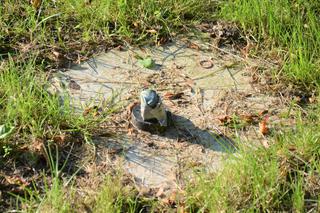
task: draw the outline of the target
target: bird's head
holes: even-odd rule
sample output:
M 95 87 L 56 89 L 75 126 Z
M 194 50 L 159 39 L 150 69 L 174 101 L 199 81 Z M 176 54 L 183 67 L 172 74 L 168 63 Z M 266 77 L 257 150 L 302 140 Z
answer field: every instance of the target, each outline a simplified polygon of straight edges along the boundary
M 158 105 L 160 101 L 160 97 L 158 95 L 155 91 L 150 89 L 145 89 L 147 90 L 143 90 L 140 95 L 141 102 L 142 106 L 148 105 L 149 107 L 154 108 Z

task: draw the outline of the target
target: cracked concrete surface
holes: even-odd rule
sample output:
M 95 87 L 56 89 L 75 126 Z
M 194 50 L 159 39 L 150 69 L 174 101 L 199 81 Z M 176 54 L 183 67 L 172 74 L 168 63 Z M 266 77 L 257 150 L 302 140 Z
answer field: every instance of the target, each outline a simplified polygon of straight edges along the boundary
M 164 99 L 164 103 L 174 115 L 175 126 L 162 135 L 153 135 L 130 128 L 130 134 L 126 133 L 130 122 L 124 111 L 112 115 L 109 126 L 113 125 L 111 120 L 120 121 L 114 125 L 121 137 L 112 142 L 107 138 L 97 138 L 99 156 L 107 155 L 110 144 L 115 143 L 122 147 L 126 147 L 116 155 L 123 160 L 123 165 L 127 172 L 131 174 L 138 183 L 150 187 L 156 187 L 179 184 L 194 168 L 201 167 L 213 172 L 221 167 L 221 160 L 235 151 L 236 143 L 229 138 L 235 137 L 219 125 L 218 116 L 237 112 L 268 109 L 279 102 L 278 98 L 269 97 L 260 93 L 259 89 L 252 84 L 251 72 L 247 68 L 257 66 L 257 62 L 253 60 L 245 64 L 231 54 L 222 53 L 213 49 L 207 44 L 194 41 L 193 49 L 187 41 L 175 41 L 163 47 L 135 48 L 129 47 L 124 50 L 114 49 L 96 56 L 82 64 L 73 66 L 69 70 L 55 74 L 51 80 L 52 84 L 51 91 L 61 94 L 66 93 L 70 95 L 74 107 L 81 112 L 90 106 L 102 106 L 106 102 L 114 101 L 120 102 L 125 106 L 136 100 L 141 90 L 147 87 L 155 89 L 163 96 L 169 93 L 183 93 L 182 97 L 175 100 Z M 156 65 L 154 69 L 147 69 L 140 66 L 138 62 L 137 57 L 150 57 L 155 60 Z M 259 134 L 253 134 L 253 140 L 265 140 Z M 257 132 L 257 127 L 248 128 L 250 131 Z M 281 110 L 280 106 L 274 110 Z M 235 103 L 240 100 L 241 104 Z

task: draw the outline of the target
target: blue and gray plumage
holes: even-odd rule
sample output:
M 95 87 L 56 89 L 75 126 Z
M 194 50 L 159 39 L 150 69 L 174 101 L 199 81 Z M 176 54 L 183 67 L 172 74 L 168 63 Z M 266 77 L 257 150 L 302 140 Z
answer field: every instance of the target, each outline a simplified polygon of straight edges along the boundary
M 141 115 L 144 121 L 146 120 L 153 119 L 157 119 L 161 126 L 167 126 L 167 115 L 166 111 L 158 94 L 153 90 L 147 89 L 148 90 L 143 90 L 140 95 L 141 107 Z

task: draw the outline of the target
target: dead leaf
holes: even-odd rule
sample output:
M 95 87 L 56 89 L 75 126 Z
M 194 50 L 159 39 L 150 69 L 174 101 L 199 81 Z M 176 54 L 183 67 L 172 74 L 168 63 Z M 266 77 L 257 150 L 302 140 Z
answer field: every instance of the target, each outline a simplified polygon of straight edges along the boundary
M 176 203 L 177 192 L 175 191 L 174 191 L 169 195 L 171 196 L 166 197 L 161 200 L 164 204 L 171 206 L 174 206 Z
M 259 124 L 259 129 L 262 134 L 265 135 L 269 133 L 269 128 L 267 126 L 267 122 L 268 118 L 267 117 L 263 119 Z
M 160 37 L 162 38 L 158 39 L 156 43 L 157 43 L 157 46 L 160 46 L 164 44 L 168 41 L 168 38 L 166 37 Z
M 266 109 L 264 110 L 263 110 L 258 113 L 260 117 L 261 116 L 264 115 L 268 113 L 268 110 Z
M 75 90 L 80 90 L 81 88 L 81 87 L 76 81 L 72 80 L 70 80 L 69 84 L 69 88 Z
M 240 116 L 242 120 L 243 120 L 248 123 L 252 123 L 256 117 L 255 115 L 251 114 L 245 114 Z
M 255 83 L 259 82 L 260 77 L 256 74 L 258 73 L 253 73 L 251 76 L 251 80 L 250 81 L 251 83 Z
M 140 102 L 136 101 L 132 103 L 127 106 L 127 113 L 130 115 L 133 109 L 136 105 L 140 104 Z
M 197 50 L 201 50 L 200 49 L 199 45 L 198 45 L 194 43 L 190 43 L 188 46 L 189 48 Z
M 43 146 L 44 144 L 44 140 L 40 138 L 34 138 L 32 141 L 30 148 L 31 151 L 39 153 L 42 153 Z
M 164 188 L 162 187 L 160 187 L 156 194 L 156 197 L 162 197 L 164 194 Z
M 11 176 L 5 175 L 7 176 L 4 176 L 6 180 L 9 184 L 16 185 L 20 185 L 24 187 L 29 185 L 30 183 L 28 182 L 23 178 L 19 176 Z
M 289 146 L 288 149 L 288 150 L 293 152 L 296 151 L 297 148 L 296 147 L 292 145 L 293 146 Z
M 188 86 L 192 88 L 195 87 L 196 83 L 194 82 L 195 81 L 189 78 L 188 77 L 185 81 L 185 82 Z
M 95 117 L 99 116 L 103 110 L 101 109 L 103 108 L 96 106 L 92 106 L 94 107 L 89 107 L 84 110 L 83 115 L 83 116 L 87 116 L 87 115 L 91 114 Z
M 231 117 L 227 115 L 222 116 L 218 117 L 218 119 L 221 123 L 225 124 L 230 122 L 231 121 Z
M 60 53 L 57 51 L 53 50 L 52 53 L 54 56 L 57 61 L 60 57 Z
M 176 200 L 177 196 L 177 192 L 175 191 L 173 191 L 170 196 L 169 199 L 170 201 L 171 199 L 171 203 L 174 203 Z
M 53 137 L 53 141 L 57 144 L 61 145 L 65 143 L 66 143 L 67 137 L 67 135 L 65 134 L 59 134 L 61 135 L 57 135 Z
M 121 46 L 123 45 L 118 45 L 118 46 L 113 49 L 115 49 L 119 51 L 125 51 L 125 47 Z
M 139 27 L 139 23 L 137 22 L 133 22 L 134 27 L 138 28 Z
M 42 0 L 31 0 L 31 3 L 32 5 L 36 10 L 39 9 L 40 6 L 42 2 Z
M 83 117 L 84 116 L 88 115 L 91 109 L 92 108 L 86 108 L 83 113 Z
M 158 32 L 156 30 L 152 29 L 148 30 L 145 31 L 152 34 L 156 34 Z
M 96 117 L 100 115 L 101 114 L 97 111 L 95 111 L 94 113 L 93 111 L 93 116 Z
M 249 42 L 247 42 L 247 45 L 242 49 L 240 49 L 241 54 L 245 57 L 243 58 L 248 58 L 251 48 L 252 50 L 253 45 Z
M 108 148 L 108 154 L 112 154 L 112 155 L 121 153 L 123 151 L 123 147 L 119 146 L 111 146 L 109 147 Z
M 187 213 L 187 211 L 186 211 L 184 206 L 180 204 L 180 205 L 177 210 L 178 213 Z
M 164 94 L 163 97 L 165 99 L 169 100 L 173 100 L 180 99 L 184 94 L 183 92 L 175 93 L 168 92 Z
M 186 66 L 179 65 L 175 63 L 173 65 L 174 69 L 178 69 L 179 70 L 184 68 Z
M 308 99 L 310 101 L 308 102 L 312 104 L 317 102 L 317 101 L 316 97 L 313 96 Z
M 92 1 L 93 0 L 85 0 L 85 5 L 87 6 L 91 5 Z
M 128 128 L 128 133 L 129 137 L 131 135 L 133 135 L 134 129 L 132 128 Z

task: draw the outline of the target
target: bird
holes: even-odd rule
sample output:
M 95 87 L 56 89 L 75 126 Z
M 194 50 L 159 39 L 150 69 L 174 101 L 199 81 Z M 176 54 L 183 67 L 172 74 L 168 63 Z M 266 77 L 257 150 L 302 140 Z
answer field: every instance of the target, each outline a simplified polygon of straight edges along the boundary
M 160 126 L 167 126 L 168 124 L 167 117 L 167 113 L 158 94 L 153 90 L 149 89 L 145 89 L 140 93 L 141 109 L 141 115 L 144 121 L 150 120 L 151 119 L 155 119 L 159 122 Z

